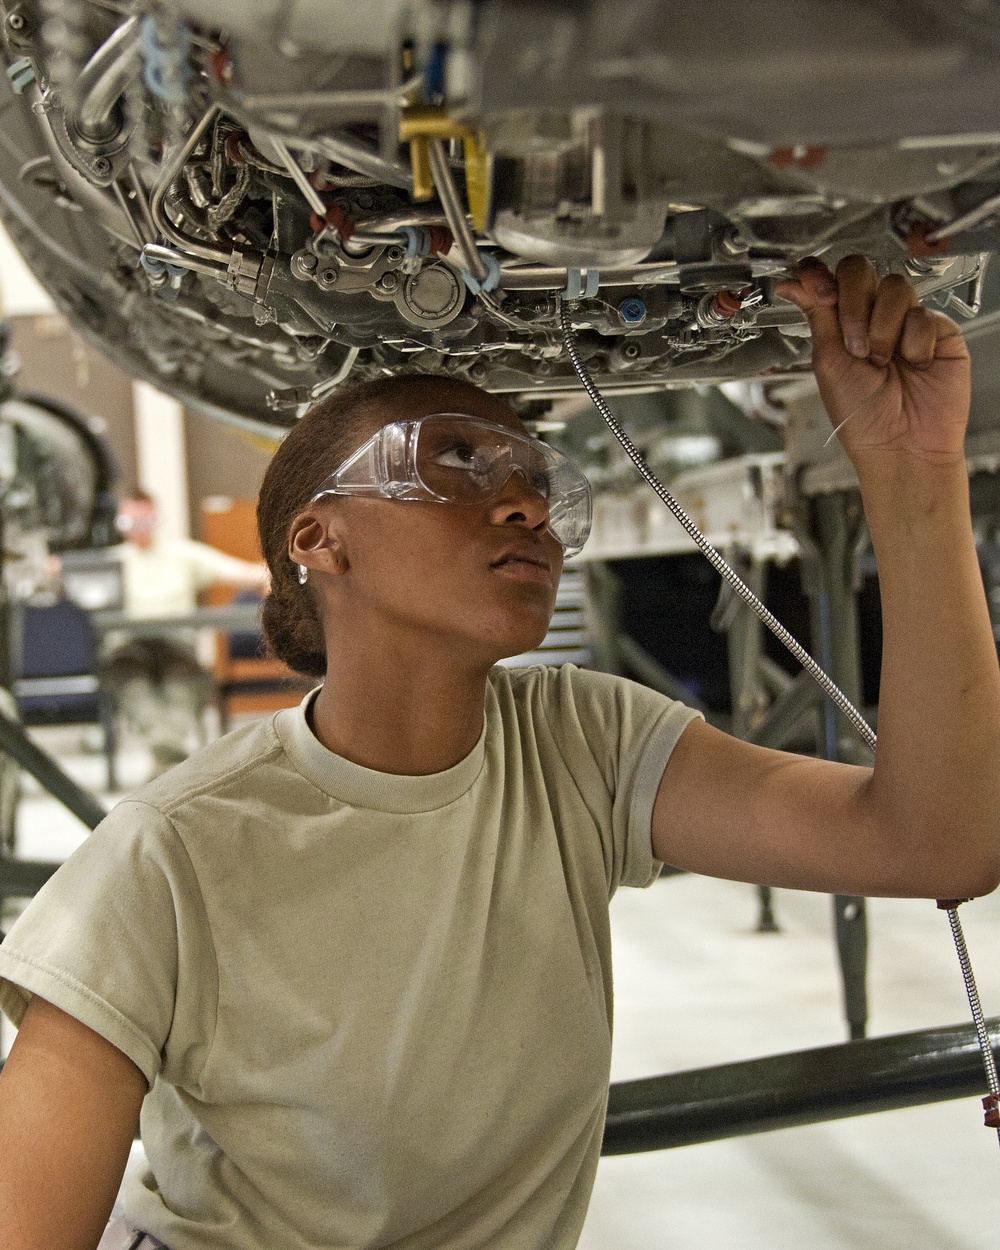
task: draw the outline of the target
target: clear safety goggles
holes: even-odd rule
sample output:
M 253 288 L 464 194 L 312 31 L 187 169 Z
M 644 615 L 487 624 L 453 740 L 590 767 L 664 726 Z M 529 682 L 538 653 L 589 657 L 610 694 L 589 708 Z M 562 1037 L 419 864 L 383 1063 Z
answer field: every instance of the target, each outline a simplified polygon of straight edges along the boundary
M 591 488 L 585 476 L 568 457 L 539 440 L 493 423 L 462 414 L 445 413 L 384 425 L 321 484 L 312 500 L 328 495 L 376 495 L 391 499 L 479 505 L 498 495 L 514 472 L 519 472 L 549 506 L 549 530 L 569 556 L 578 553 L 590 533 L 592 514 Z

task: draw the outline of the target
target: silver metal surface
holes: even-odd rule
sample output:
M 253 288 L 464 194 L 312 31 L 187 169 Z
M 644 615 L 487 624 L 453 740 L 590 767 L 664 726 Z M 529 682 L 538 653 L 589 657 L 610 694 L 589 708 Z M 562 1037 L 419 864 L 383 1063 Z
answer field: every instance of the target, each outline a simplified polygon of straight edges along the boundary
M 326 204 L 313 185 L 309 182 L 308 178 L 282 139 L 272 135 L 271 143 L 277 153 L 308 204 L 311 210 L 323 220 L 326 212 Z
M 161 169 L 159 180 L 149 200 L 150 214 L 159 232 L 178 249 L 195 257 L 226 266 L 230 263 L 231 251 L 209 246 L 192 239 L 178 232 L 167 219 L 162 209 L 165 195 L 199 141 L 219 114 L 219 105 L 212 103 L 203 113 L 197 122 L 193 125 L 186 138 Z
M 180 251 L 155 243 L 146 243 L 142 249 L 143 255 L 158 262 L 179 267 L 224 281 L 228 273 L 228 267 L 220 264 L 214 264 Z
M 72 125 L 83 139 L 98 144 L 115 137 L 120 127 L 113 116 L 119 100 L 135 76 L 141 60 L 141 51 L 139 39 L 140 17 L 132 16 L 125 21 L 94 54 L 81 71 L 76 93 L 77 103 L 71 117 Z
M 995 195 L 985 200 L 973 209 L 952 221 L 945 224 L 927 235 L 927 241 L 932 244 L 945 240 L 960 232 L 967 230 L 1000 211 L 1000 195 Z
M 455 186 L 442 140 L 430 139 L 428 145 L 432 177 L 447 220 L 466 269 L 479 284 L 486 280 L 488 271 L 481 257 L 471 228 L 468 223 L 465 209 Z

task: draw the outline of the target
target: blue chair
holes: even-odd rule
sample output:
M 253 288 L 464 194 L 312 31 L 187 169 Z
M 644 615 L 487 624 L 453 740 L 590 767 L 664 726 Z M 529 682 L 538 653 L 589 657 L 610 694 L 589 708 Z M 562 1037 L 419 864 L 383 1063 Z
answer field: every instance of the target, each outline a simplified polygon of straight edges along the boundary
M 29 725 L 97 723 L 102 727 L 109 791 L 117 789 L 115 758 L 117 743 L 114 705 L 109 696 L 100 688 L 97 675 L 97 651 L 95 635 L 87 612 L 65 599 L 60 599 L 50 606 L 21 608 L 21 639 L 20 676 L 14 681 L 14 694 L 22 720 Z

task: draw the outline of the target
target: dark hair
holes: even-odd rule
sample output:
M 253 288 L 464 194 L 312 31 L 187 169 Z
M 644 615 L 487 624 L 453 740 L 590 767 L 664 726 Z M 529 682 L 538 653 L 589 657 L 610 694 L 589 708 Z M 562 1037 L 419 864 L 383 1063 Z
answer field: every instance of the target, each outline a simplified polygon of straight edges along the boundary
M 465 381 L 426 375 L 404 374 L 360 384 L 339 391 L 313 408 L 291 429 L 272 458 L 264 477 L 256 510 L 261 549 L 271 574 L 271 589 L 263 607 L 262 624 L 269 651 L 297 672 L 320 678 L 326 673 L 326 656 L 324 634 L 310 586 L 299 584 L 296 567 L 287 554 L 291 523 L 306 506 L 321 484 L 364 439 L 391 418 L 393 406 L 449 390 L 466 395 L 479 389 Z
M 122 496 L 122 502 L 133 502 L 150 504 L 155 506 L 155 501 L 152 495 L 143 489 L 137 488 Z

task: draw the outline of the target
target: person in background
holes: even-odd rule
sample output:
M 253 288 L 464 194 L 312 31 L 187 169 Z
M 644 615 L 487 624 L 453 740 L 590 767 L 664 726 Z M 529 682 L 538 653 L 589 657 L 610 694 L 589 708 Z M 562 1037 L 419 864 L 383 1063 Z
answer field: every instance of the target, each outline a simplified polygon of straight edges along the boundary
M 130 635 L 126 629 L 109 638 L 100 665 L 100 681 L 151 751 L 155 776 L 186 757 L 203 738 L 204 713 L 212 694 L 212 682 L 196 654 L 197 630 L 165 628 L 162 635 Z M 133 621 L 185 617 L 196 611 L 199 592 L 214 582 L 266 592 L 269 580 L 265 565 L 238 559 L 196 540 L 164 538 L 159 532 L 155 500 L 144 491 L 136 491 L 120 501 L 116 522 L 125 542 L 116 550 L 122 565 L 124 610 Z

